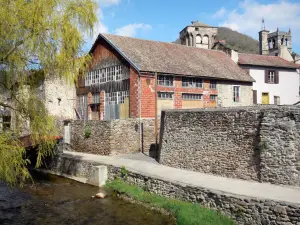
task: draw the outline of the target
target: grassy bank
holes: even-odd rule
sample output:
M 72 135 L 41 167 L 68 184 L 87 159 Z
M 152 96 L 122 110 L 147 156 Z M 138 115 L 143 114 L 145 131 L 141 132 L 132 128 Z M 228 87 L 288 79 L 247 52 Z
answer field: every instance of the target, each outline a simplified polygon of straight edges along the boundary
M 193 203 L 175 200 L 149 193 L 138 187 L 130 185 L 121 180 L 116 180 L 107 184 L 106 186 L 122 194 L 127 195 L 133 199 L 150 205 L 156 208 L 161 208 L 166 210 L 172 213 L 175 217 L 178 225 L 230 225 L 235 224 L 231 219 L 219 213 L 209 209 L 202 207 L 198 204 L 193 204 Z

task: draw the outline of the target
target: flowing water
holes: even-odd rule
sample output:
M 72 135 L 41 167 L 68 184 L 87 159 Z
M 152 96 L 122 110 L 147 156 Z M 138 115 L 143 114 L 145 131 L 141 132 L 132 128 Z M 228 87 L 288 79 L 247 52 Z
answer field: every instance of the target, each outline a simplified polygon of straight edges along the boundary
M 37 174 L 33 174 L 34 180 L 34 184 L 27 184 L 22 188 L 15 188 L 11 189 L 4 184 L 0 184 L 0 224 L 7 225 L 19 224 L 38 225 L 66 225 L 70 224 L 75 225 L 79 224 L 122 225 L 169 225 L 173 224 L 172 220 L 168 217 L 156 212 L 151 211 L 141 206 L 126 202 L 111 195 L 104 199 L 95 199 L 91 197 L 100 191 L 100 189 L 89 185 L 83 184 L 67 179 L 51 175 Z

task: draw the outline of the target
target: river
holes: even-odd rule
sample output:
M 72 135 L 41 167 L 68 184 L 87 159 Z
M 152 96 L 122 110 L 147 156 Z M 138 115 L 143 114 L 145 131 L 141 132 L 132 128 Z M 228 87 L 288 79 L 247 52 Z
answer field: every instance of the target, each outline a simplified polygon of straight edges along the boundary
M 7 225 L 17 224 L 36 225 L 66 225 L 70 224 L 75 225 L 79 224 L 102 225 L 169 225 L 173 224 L 172 220 L 168 217 L 140 206 L 119 199 L 111 195 L 104 199 L 95 199 L 91 197 L 100 191 L 99 188 L 56 176 L 37 173 L 33 173 L 34 184 L 30 183 L 26 184 L 23 188 L 10 188 L 4 184 L 0 184 L 0 224 Z

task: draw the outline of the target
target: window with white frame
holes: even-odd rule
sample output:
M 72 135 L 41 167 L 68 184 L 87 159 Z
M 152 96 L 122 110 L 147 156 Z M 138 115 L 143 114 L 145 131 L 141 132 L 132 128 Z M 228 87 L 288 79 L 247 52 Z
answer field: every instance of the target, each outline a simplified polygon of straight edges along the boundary
M 210 95 L 210 100 L 215 101 L 217 99 L 217 95 Z
M 275 83 L 275 71 L 269 71 L 268 74 L 268 83 Z
M 91 85 L 104 83 L 108 82 L 117 81 L 123 80 L 129 78 L 129 74 L 125 74 L 122 65 L 116 65 L 114 66 L 108 67 L 95 70 L 91 71 L 86 74 L 85 81 L 85 86 L 89 86 Z
M 233 101 L 236 102 L 240 102 L 240 86 L 233 86 Z
M 110 104 L 124 104 L 125 102 L 125 100 L 128 96 L 129 98 L 129 91 L 121 91 L 119 92 L 105 93 L 105 103 Z
M 158 78 L 158 85 L 165 86 L 173 86 L 173 76 L 167 75 L 159 75 Z
M 203 88 L 203 80 L 198 78 L 189 78 L 183 77 L 182 80 L 182 87 L 199 88 Z
M 118 81 L 122 79 L 122 67 L 123 66 L 119 65 L 115 67 L 115 80 Z
M 187 100 L 202 100 L 203 96 L 202 94 L 196 94 L 186 93 L 182 93 L 182 99 Z
M 175 93 L 169 92 L 158 92 L 158 98 L 163 99 L 173 99 L 173 94 Z
M 216 89 L 217 84 L 216 80 L 210 80 L 210 89 Z
M 93 94 L 93 104 L 99 104 L 100 102 L 100 93 L 97 93 Z

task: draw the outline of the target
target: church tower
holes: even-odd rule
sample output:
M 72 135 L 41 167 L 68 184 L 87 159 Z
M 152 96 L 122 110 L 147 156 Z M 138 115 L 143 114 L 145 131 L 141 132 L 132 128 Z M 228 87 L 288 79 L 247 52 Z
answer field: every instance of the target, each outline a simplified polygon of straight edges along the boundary
M 287 49 L 291 54 L 292 50 L 292 45 L 291 38 L 292 40 L 291 34 L 291 30 L 290 30 L 287 32 L 279 31 L 278 27 L 277 29 L 278 30 L 274 32 L 269 34 L 268 36 L 269 54 L 272 55 L 278 55 L 279 53 L 281 48 L 287 48 Z
M 267 55 L 269 54 L 269 50 L 268 39 L 269 31 L 265 29 L 265 25 L 264 18 L 262 20 L 262 28 L 260 32 L 259 33 L 259 54 L 262 55 Z

